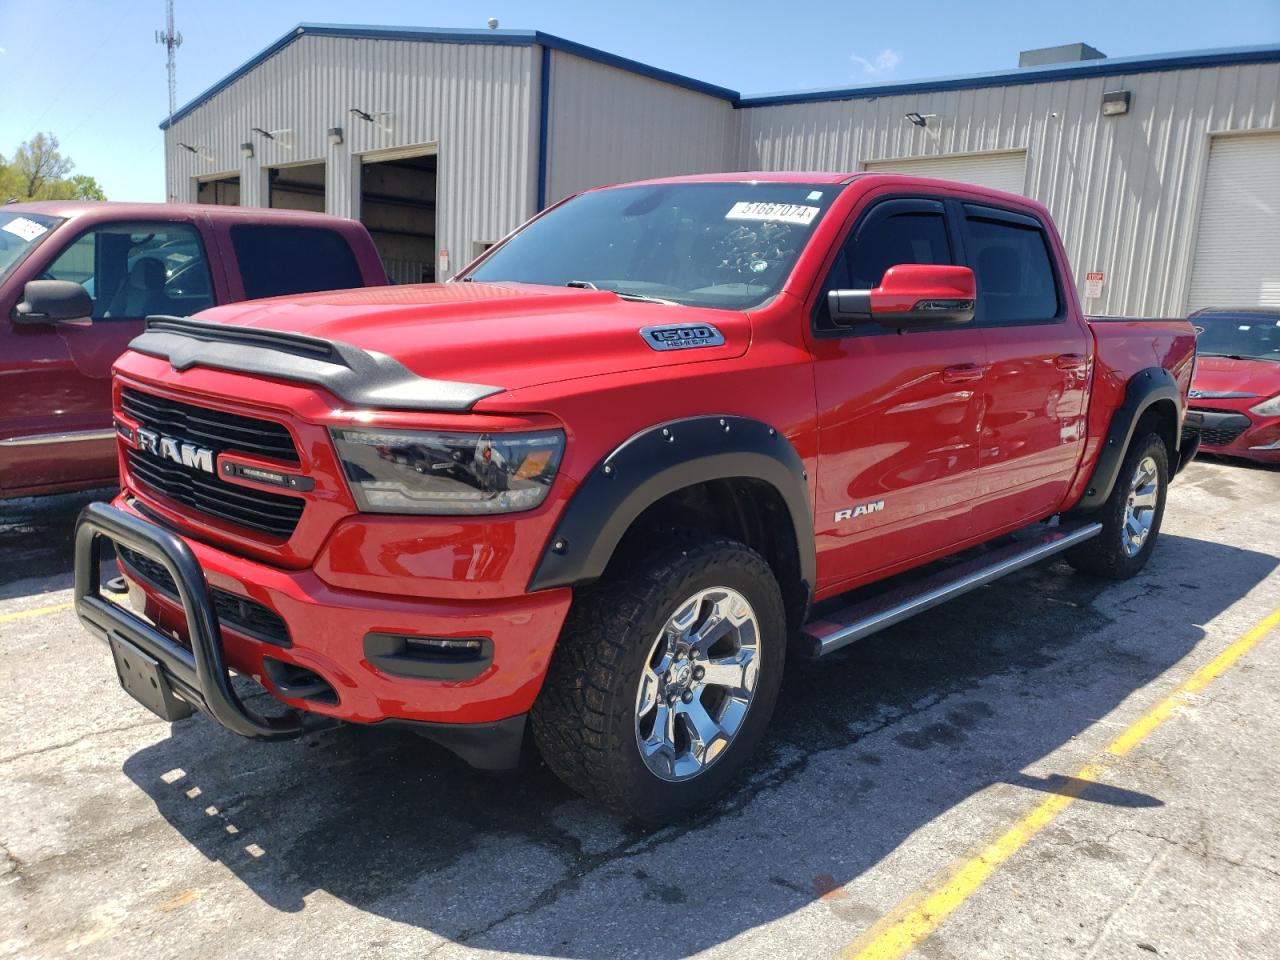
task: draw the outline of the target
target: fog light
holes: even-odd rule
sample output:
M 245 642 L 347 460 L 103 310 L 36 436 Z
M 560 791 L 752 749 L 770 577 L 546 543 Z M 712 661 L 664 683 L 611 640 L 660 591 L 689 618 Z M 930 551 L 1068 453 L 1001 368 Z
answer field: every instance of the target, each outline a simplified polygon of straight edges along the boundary
M 493 660 L 493 641 L 486 637 L 436 637 L 381 633 L 369 633 L 364 639 L 365 658 L 373 666 L 389 674 L 426 679 L 459 681 L 475 678 L 489 668 Z
M 415 653 L 464 655 L 468 654 L 477 655 L 482 651 L 482 642 L 478 639 L 470 639 L 437 638 L 431 637 L 417 638 L 405 637 L 405 651 L 411 655 Z

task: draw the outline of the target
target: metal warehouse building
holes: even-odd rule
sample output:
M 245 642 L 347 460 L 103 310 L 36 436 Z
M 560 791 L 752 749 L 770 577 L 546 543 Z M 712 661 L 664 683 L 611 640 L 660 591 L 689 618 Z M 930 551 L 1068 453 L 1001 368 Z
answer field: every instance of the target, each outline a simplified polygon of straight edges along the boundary
M 1280 305 L 1280 45 L 1120 59 L 1103 57 L 1084 43 L 1023 55 L 1024 67 L 998 73 L 793 94 L 748 96 L 539 32 L 300 25 L 165 121 L 167 192 L 170 200 L 312 209 L 358 218 L 369 227 L 394 279 L 403 283 L 445 278 L 544 205 L 589 186 L 655 176 L 729 170 L 895 170 L 973 182 L 1033 196 L 1051 208 L 1064 237 L 1089 313 L 1174 316 L 1203 305 Z

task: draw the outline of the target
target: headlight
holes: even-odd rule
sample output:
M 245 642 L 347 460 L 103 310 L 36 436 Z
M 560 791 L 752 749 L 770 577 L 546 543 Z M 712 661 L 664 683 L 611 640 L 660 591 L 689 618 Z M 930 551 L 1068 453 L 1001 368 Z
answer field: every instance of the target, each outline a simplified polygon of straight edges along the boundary
M 1278 395 L 1260 403 L 1251 408 L 1251 412 L 1257 415 L 1266 417 L 1275 416 L 1280 416 L 1280 393 Z
M 330 431 L 356 503 L 364 512 L 428 514 L 497 514 L 529 510 L 543 501 L 559 466 L 565 442 L 564 432 L 555 430 L 521 433 L 472 434 L 405 431 L 374 431 L 334 428 Z

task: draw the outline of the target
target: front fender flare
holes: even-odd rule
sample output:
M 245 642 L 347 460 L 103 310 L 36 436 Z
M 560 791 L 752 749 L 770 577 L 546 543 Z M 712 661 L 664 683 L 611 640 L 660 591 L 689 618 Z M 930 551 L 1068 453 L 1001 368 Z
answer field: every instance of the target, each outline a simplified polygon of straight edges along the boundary
M 624 534 L 646 508 L 672 492 L 707 481 L 748 477 L 769 483 L 785 501 L 797 545 L 800 577 L 810 596 L 817 576 L 812 512 L 805 469 L 797 451 L 779 431 L 760 421 L 734 416 L 703 416 L 662 423 L 637 433 L 602 459 L 584 480 L 564 510 L 529 583 L 529 591 L 589 582 L 601 576 Z

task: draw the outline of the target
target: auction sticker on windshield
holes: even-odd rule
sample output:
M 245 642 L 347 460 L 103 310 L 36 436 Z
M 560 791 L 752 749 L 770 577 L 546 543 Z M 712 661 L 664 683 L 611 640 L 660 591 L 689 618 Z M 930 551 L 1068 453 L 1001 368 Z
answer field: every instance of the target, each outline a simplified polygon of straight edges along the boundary
M 724 219 L 785 223 L 803 226 L 809 226 L 820 211 L 819 207 L 806 205 L 768 202 L 758 202 L 743 201 L 734 204 Z
M 36 222 L 24 217 L 16 217 L 4 225 L 2 229 L 28 242 L 38 238 L 46 232 L 48 228 Z

